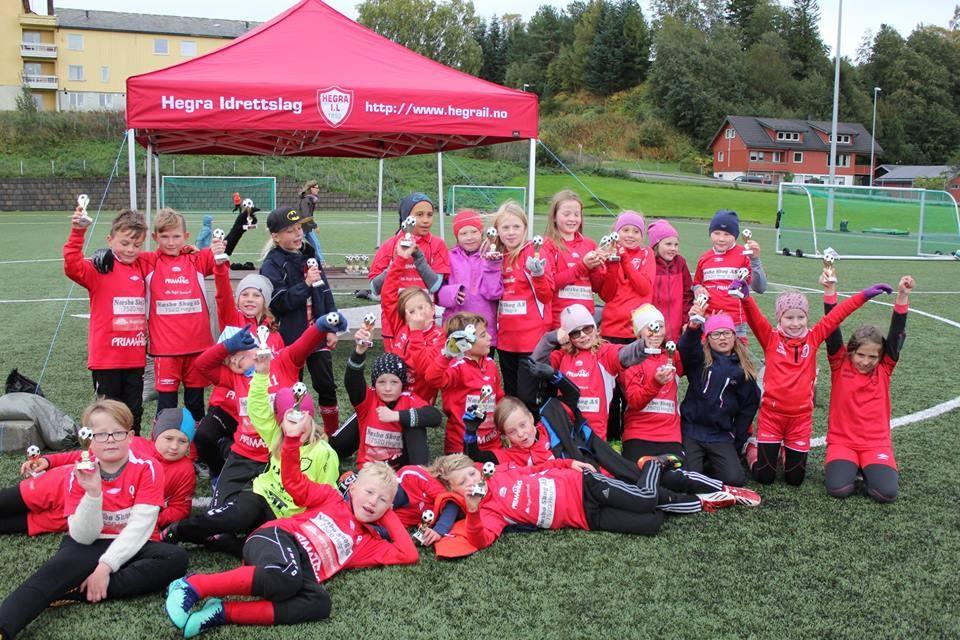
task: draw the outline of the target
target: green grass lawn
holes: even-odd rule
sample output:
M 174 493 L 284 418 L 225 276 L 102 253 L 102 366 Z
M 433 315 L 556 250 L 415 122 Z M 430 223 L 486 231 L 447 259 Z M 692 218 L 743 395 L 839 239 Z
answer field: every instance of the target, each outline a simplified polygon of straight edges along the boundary
M 826 496 L 823 489 L 823 448 L 813 450 L 808 479 L 800 489 L 778 484 L 762 490 L 763 506 L 669 519 L 658 537 L 642 538 L 602 533 L 556 532 L 505 535 L 493 548 L 459 562 L 438 562 L 426 551 L 417 566 L 348 572 L 327 583 L 334 603 L 331 621 L 291 628 L 229 628 L 208 634 L 209 638 L 381 637 L 606 638 L 646 636 L 784 638 L 829 637 L 959 637 L 957 558 L 960 553 L 959 491 L 954 480 L 957 412 L 896 429 L 894 439 L 901 476 L 900 500 L 881 506 L 859 496 L 842 502 Z M 65 298 L 70 286 L 57 259 L 69 225 L 66 213 L 0 213 L 0 373 L 16 367 L 36 379 L 64 305 L 61 301 L 11 303 L 6 301 Z M 914 312 L 908 322 L 909 337 L 892 383 L 893 416 L 903 416 L 960 396 L 955 365 L 960 328 Z M 72 640 L 97 637 L 173 638 L 178 635 L 166 619 L 160 595 L 129 601 L 46 611 L 21 637 Z M 912 301 L 914 309 L 958 321 L 958 265 L 952 263 L 863 261 L 838 263 L 841 291 L 854 291 L 879 280 L 895 283 L 901 273 L 912 273 L 919 284 Z M 84 364 L 87 320 L 71 316 L 88 312 L 86 300 L 70 301 L 43 383 L 47 396 L 75 418 L 93 394 Z M 635 200 L 621 180 L 608 185 L 621 207 L 639 207 L 649 214 L 687 206 L 685 217 L 730 206 L 749 219 L 772 220 L 769 203 L 750 208 L 726 198 L 769 195 L 729 190 L 698 194 L 706 188 L 628 183 L 638 187 L 676 190 L 677 196 L 645 190 Z M 773 228 L 752 224 L 772 288 L 757 300 L 772 316 L 775 293 L 784 284 L 815 288 L 820 262 L 775 255 Z M 369 214 L 327 214 L 319 217 L 323 245 L 330 254 L 372 252 L 376 219 Z M 0 551 L 0 593 L 5 594 L 51 555 L 59 539 L 8 536 Z M 674 219 L 690 266 L 708 245 L 705 222 Z M 864 321 L 887 327 L 891 308 L 871 303 L 843 326 L 847 334 Z M 231 558 L 191 549 L 191 571 L 214 571 L 236 566 Z M 824 434 L 829 384 L 820 376 L 814 434 Z M 13 485 L 22 453 L 0 455 L 0 480 Z M 250 260 L 262 247 L 264 228 L 246 236 L 237 251 Z M 607 233 L 612 219 L 590 218 L 585 231 L 595 238 Z M 333 361 L 340 378 L 350 341 L 344 340 Z M 564 186 L 550 176 L 537 181 L 541 195 Z M 391 232 L 397 220 L 391 206 L 383 229 Z M 814 318 L 820 316 L 818 296 L 810 294 Z M 431 437 L 434 450 L 440 451 L 440 430 Z M 92 235 L 102 239 L 106 229 L 98 225 Z M 345 394 L 341 394 L 341 412 L 349 410 Z M 339 295 L 338 301 L 353 305 L 353 298 Z M 231 217 L 224 213 L 217 222 L 225 226 Z M 13 260 L 45 260 L 11 265 Z

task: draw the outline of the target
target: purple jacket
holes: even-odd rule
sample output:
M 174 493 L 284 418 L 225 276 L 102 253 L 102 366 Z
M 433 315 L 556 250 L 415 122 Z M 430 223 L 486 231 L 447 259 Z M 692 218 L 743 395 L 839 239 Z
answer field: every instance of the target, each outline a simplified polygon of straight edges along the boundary
M 499 301 L 503 294 L 502 270 L 502 261 L 485 260 L 478 251 L 468 255 L 460 246 L 456 246 L 449 251 L 451 273 L 446 282 L 438 291 L 438 303 L 445 308 L 443 319 L 444 323 L 452 315 L 459 312 L 475 313 L 484 317 L 487 323 L 487 330 L 491 337 L 491 346 L 497 346 L 497 311 Z M 466 296 L 462 306 L 456 303 L 457 293 L 465 290 Z

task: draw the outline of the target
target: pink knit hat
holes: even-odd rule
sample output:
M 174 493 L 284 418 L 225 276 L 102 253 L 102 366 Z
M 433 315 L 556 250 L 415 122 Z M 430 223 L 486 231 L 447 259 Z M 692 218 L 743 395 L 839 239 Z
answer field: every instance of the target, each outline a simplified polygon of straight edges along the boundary
M 617 219 L 614 230 L 618 232 L 626 225 L 631 225 L 635 226 L 643 232 L 646 229 L 644 217 L 639 213 L 631 210 L 627 210 L 620 214 Z
M 568 334 L 577 329 L 590 325 L 596 328 L 596 323 L 593 316 L 586 307 L 580 304 L 573 304 L 564 308 L 560 315 L 561 328 Z
M 675 237 L 679 239 L 679 235 L 676 229 L 666 220 L 660 219 L 650 224 L 647 229 L 648 243 L 650 247 L 655 247 L 662 239 L 670 237 Z
M 809 304 L 805 295 L 798 292 L 785 292 L 778 296 L 776 300 L 776 320 L 778 324 L 782 316 L 789 310 L 794 309 L 798 309 L 804 312 L 804 314 L 809 315 Z
M 707 318 L 704 328 L 704 334 L 708 335 L 713 332 L 719 330 L 727 329 L 735 332 L 735 325 L 731 317 L 724 313 L 718 313 Z
M 274 400 L 274 410 L 276 419 L 278 423 L 282 421 L 286 412 L 295 407 L 295 399 L 291 387 L 283 387 L 276 392 Z M 309 391 L 303 396 L 300 407 L 301 411 L 315 417 L 315 409 L 313 399 Z

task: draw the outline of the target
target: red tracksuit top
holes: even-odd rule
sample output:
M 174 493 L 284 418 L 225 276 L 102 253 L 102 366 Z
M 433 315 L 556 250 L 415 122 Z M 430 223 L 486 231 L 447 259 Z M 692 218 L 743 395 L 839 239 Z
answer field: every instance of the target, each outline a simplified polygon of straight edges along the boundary
M 551 307 L 552 311 L 549 329 L 559 328 L 561 311 L 572 304 L 580 304 L 586 307 L 592 315 L 595 309 L 594 292 L 598 292 L 601 288 L 605 271 L 602 266 L 590 271 L 583 263 L 583 256 L 590 251 L 595 250 L 597 245 L 593 239 L 576 232 L 573 241 L 564 242 L 565 247 L 561 247 L 548 237 L 545 241 L 543 248 L 554 276 L 555 292 Z
M 749 256 L 743 255 L 743 245 L 735 245 L 722 254 L 711 248 L 701 255 L 698 261 L 693 281 L 695 285 L 701 285 L 706 288 L 710 296 L 707 315 L 723 312 L 731 316 L 735 324 L 742 324 L 745 320 L 742 300 L 736 297 L 729 295 L 728 290 L 732 281 L 736 279 L 736 271 L 741 268 L 745 268 L 752 274 Z M 745 279 L 748 283 L 753 279 L 751 274 Z
M 195 365 L 200 373 L 214 384 L 231 390 L 235 393 L 234 409 L 238 418 L 238 424 L 230 451 L 256 462 L 267 462 L 270 456 L 269 445 L 263 441 L 250 420 L 247 411 L 247 400 L 251 379 L 241 373 L 235 373 L 227 366 L 220 363 L 230 355 L 223 343 L 214 345 L 202 353 L 195 361 Z M 291 386 L 299 380 L 299 373 L 305 363 L 308 356 L 313 353 L 325 338 L 325 333 L 319 331 L 312 323 L 293 344 L 280 350 L 271 361 L 268 392 L 271 400 L 278 389 Z
M 464 450 L 463 439 L 465 431 L 463 416 L 468 406 L 478 403 L 481 389 L 485 384 L 493 387 L 495 398 L 487 402 L 485 419 L 478 429 L 478 444 L 481 450 L 490 450 L 500 446 L 500 434 L 493 422 L 495 402 L 500 400 L 504 395 L 501 376 L 496 364 L 489 356 L 477 361 L 467 357 L 452 359 L 437 354 L 426 370 L 424 375 L 429 385 L 442 389 L 442 408 L 447 419 L 444 443 L 444 454 L 460 453 Z
M 140 255 L 138 259 L 147 282 L 148 305 L 149 354 L 153 356 L 172 356 L 200 353 L 214 342 L 210 332 L 210 317 L 205 295 L 205 277 L 213 273 L 214 262 L 212 252 L 207 248 L 196 253 L 171 256 L 158 252 Z
M 752 296 L 744 299 L 743 305 L 747 322 L 764 351 L 765 364 L 763 392 L 761 400 L 761 410 L 772 411 L 780 415 L 795 416 L 806 415 L 813 411 L 814 389 L 816 373 L 816 354 L 821 343 L 854 311 L 866 303 L 867 299 L 861 292 L 844 300 L 812 327 L 803 338 L 788 338 L 775 329 L 763 315 Z
M 87 367 L 92 370 L 140 368 L 145 366 L 147 335 L 145 282 L 138 264 L 127 265 L 115 259 L 113 271 L 107 274 L 98 273 L 90 260 L 84 259 L 82 252 L 85 229 L 72 229 L 69 237 L 63 248 L 64 270 L 67 277 L 88 290 L 90 299 L 90 318 L 88 330 Z
M 406 506 L 394 509 L 402 524 L 408 527 L 420 525 L 423 511 L 433 508 L 436 498 L 446 491 L 441 482 L 427 472 L 425 467 L 417 465 L 406 465 L 397 470 L 397 475 L 399 483 L 408 497 L 409 502 Z
M 497 448 L 490 451 L 497 457 L 497 470 L 506 470 L 520 468 L 538 467 L 547 468 L 570 468 L 573 461 L 566 459 L 557 459 L 550 447 L 550 437 L 541 424 L 536 424 L 536 431 L 537 439 L 530 448 L 522 448 L 511 445 L 506 447 Z
M 680 417 L 676 376 L 672 377 L 667 383 L 661 386 L 655 377 L 657 369 L 668 361 L 667 353 L 662 352 L 647 357 L 644 361 L 623 371 L 621 377 L 628 405 L 624 418 L 623 441 L 638 439 L 655 442 L 682 442 Z M 682 364 L 678 355 L 674 354 L 672 362 L 677 369 L 677 376 L 683 376 Z
M 446 336 L 440 327 L 433 325 L 423 330 L 413 330 L 403 324 L 397 328 L 390 348 L 386 350 L 399 356 L 407 366 L 407 388 L 411 389 L 415 395 L 425 400 L 427 404 L 434 405 L 440 388 L 430 385 L 427 381 L 423 373 L 432 361 L 437 358 L 443 346 Z
M 525 269 L 527 258 L 532 257 L 535 249 L 531 241 L 527 241 L 515 261 L 509 262 L 505 256 L 502 267 L 504 292 L 500 302 L 498 313 L 498 349 L 510 352 L 528 353 L 532 352 L 540 338 L 549 328 L 552 318 L 551 303 L 554 296 L 554 279 L 551 262 L 547 260 L 543 276 L 534 277 Z M 546 258 L 548 253 L 541 251 L 541 258 Z
M 550 363 L 553 368 L 560 372 L 580 389 L 579 408 L 591 429 L 600 439 L 606 439 L 609 404 L 612 399 L 618 375 L 623 371 L 619 359 L 619 352 L 622 346 L 603 342 L 597 351 L 580 350 L 572 354 L 560 349 L 553 351 L 550 358 Z
M 395 255 L 395 247 L 400 238 L 399 234 L 386 240 L 376 253 L 370 267 L 369 278 L 373 279 L 388 269 L 398 271 L 398 278 L 393 286 L 388 290 L 386 279 L 381 290 L 381 316 L 382 334 L 384 338 L 391 338 L 395 335 L 394 330 L 398 321 L 396 312 L 397 296 L 400 290 L 412 286 L 426 289 L 426 286 L 415 267 L 413 258 L 403 259 Z M 437 275 L 450 275 L 450 261 L 447 247 L 441 239 L 428 234 L 424 236 L 412 235 L 431 268 Z
M 646 247 L 640 247 L 633 249 L 621 249 L 619 262 L 606 262 L 606 270 L 600 296 L 605 302 L 600 330 L 603 336 L 610 337 L 632 339 L 634 335 L 632 323 L 632 312 L 643 304 L 651 302 L 656 271 L 655 257 L 652 250 Z
M 693 302 L 693 294 L 692 290 L 693 282 L 688 266 L 684 258 L 679 254 L 671 261 L 667 261 L 656 255 L 656 275 L 653 292 L 652 303 L 664 316 L 666 328 L 666 340 L 678 341 L 688 321 L 688 314 Z
M 379 397 L 374 388 L 368 386 L 364 400 L 355 407 L 359 428 L 359 447 L 356 459 L 356 467 L 361 468 L 366 461 L 378 461 L 391 462 L 403 453 L 402 427 L 399 421 L 390 423 L 380 421 L 377 414 L 377 407 L 387 406 Z M 393 408 L 396 412 L 424 407 L 428 404 L 409 391 L 403 391 Z
M 487 480 L 487 494 L 481 501 L 477 512 L 466 514 L 467 538 L 478 549 L 489 547 L 500 535 L 505 527 L 512 524 L 532 525 L 542 529 L 561 529 L 566 528 L 589 529 L 583 504 L 583 473 L 573 469 L 518 468 L 511 470 L 499 470 Z
M 837 353 L 828 356 L 831 372 L 831 392 L 829 410 L 827 440 L 828 445 L 839 445 L 855 449 L 871 449 L 892 448 L 890 428 L 891 408 L 890 389 L 891 377 L 897 362 L 884 352 L 879 363 L 870 374 L 865 375 L 856 370 L 849 357 L 845 345 Z
M 380 566 L 414 564 L 419 560 L 419 555 L 413 542 L 397 515 L 390 508 L 377 523 L 386 529 L 389 539 L 384 538 L 374 527 L 359 521 L 353 515 L 349 499 L 328 485 L 311 482 L 300 470 L 300 441 L 298 437 L 284 437 L 281 455 L 281 475 L 284 487 L 296 504 L 304 506 L 304 511 L 297 515 L 265 523 L 261 528 L 277 527 L 292 534 L 308 556 L 317 581 L 323 583 L 342 570 Z

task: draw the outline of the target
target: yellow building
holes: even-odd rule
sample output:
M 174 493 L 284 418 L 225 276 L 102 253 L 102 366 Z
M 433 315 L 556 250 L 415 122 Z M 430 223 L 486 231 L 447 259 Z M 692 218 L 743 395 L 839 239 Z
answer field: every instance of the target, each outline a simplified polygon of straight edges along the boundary
M 125 82 L 127 77 L 169 66 L 216 49 L 257 25 L 255 22 L 70 9 L 54 9 L 52 0 L 47 0 L 47 15 L 30 11 L 30 0 L 1 0 L 0 5 L 0 110 L 13 110 L 24 86 L 28 87 L 35 103 L 42 110 L 121 110 L 125 108 Z

